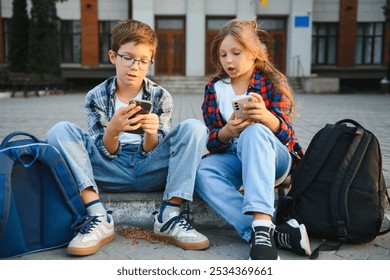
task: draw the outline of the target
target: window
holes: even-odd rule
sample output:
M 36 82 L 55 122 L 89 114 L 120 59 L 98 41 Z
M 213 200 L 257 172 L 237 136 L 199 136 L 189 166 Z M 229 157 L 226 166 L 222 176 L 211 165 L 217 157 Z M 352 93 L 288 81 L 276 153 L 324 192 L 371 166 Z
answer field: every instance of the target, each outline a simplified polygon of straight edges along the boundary
M 312 42 L 312 64 L 317 65 L 335 65 L 337 62 L 337 49 L 338 39 L 337 41 L 338 33 L 338 23 L 324 23 L 313 23 Z
M 5 18 L 3 18 L 3 33 L 4 39 L 3 37 L 4 47 L 4 54 L 5 62 L 9 62 L 9 51 L 10 45 L 11 27 L 11 19 Z
M 66 63 L 81 63 L 81 28 L 80 21 L 76 21 L 62 20 L 61 23 L 61 62 Z
M 286 28 L 286 20 L 283 18 L 263 18 L 261 17 L 257 19 L 257 22 L 260 26 L 260 28 L 268 31 L 269 30 L 285 30 Z
M 366 64 L 364 65 L 382 64 L 383 56 L 383 47 L 384 23 L 358 23 L 357 26 L 355 64 L 360 65 Z
M 106 63 L 104 64 L 110 63 L 107 52 L 111 49 L 111 33 L 112 29 L 117 22 L 118 21 L 99 21 L 99 62 L 102 63 Z

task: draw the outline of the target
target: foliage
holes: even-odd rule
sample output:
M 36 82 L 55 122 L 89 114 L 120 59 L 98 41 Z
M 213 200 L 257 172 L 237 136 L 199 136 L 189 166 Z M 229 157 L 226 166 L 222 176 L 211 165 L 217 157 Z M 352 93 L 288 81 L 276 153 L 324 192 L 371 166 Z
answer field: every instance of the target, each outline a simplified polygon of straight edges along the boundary
M 29 45 L 29 53 L 28 66 L 30 71 L 41 74 L 60 74 L 60 56 L 59 35 L 57 14 L 55 4 L 55 0 L 32 0 L 31 17 Z
M 29 21 L 27 11 L 27 7 L 26 0 L 13 0 L 13 14 L 11 22 L 11 30 L 12 30 L 10 38 L 10 49 L 9 58 L 10 62 L 9 67 L 12 72 L 26 72 L 26 68 L 28 60 L 28 52 L 29 44 L 28 40 L 29 36 Z

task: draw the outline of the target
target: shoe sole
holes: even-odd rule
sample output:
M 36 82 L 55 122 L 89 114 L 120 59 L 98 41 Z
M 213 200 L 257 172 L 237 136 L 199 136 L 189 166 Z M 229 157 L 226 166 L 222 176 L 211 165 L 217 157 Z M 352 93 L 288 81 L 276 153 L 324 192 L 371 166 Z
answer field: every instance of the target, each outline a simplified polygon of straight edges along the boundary
M 276 258 L 277 261 L 281 260 L 280 256 L 278 254 L 277 260 Z M 252 260 L 250 256 L 248 260 Z
M 295 228 L 299 228 L 301 236 L 300 245 L 303 250 L 304 250 L 306 255 L 310 255 L 311 254 L 311 250 L 309 238 L 307 234 L 306 228 L 304 224 L 300 224 L 294 219 L 290 219 L 287 223 L 291 226 Z
M 206 249 L 210 247 L 210 241 L 208 240 L 196 243 L 187 243 L 181 242 L 172 237 L 166 236 L 162 236 L 155 233 L 153 233 L 153 236 L 158 239 L 162 241 L 174 244 L 179 247 L 185 250 L 202 250 Z
M 303 248 L 307 256 L 311 254 L 311 250 L 309 238 L 307 234 L 306 228 L 304 224 L 300 224 L 302 225 L 299 225 L 299 229 L 302 237 L 300 242 L 301 248 Z
M 112 241 L 113 241 L 114 237 L 115 237 L 115 233 L 113 233 L 113 234 L 103 239 L 97 244 L 95 246 L 89 247 L 84 248 L 70 247 L 67 248 L 67 252 L 69 255 L 80 256 L 85 256 L 90 255 L 95 253 L 104 245 Z

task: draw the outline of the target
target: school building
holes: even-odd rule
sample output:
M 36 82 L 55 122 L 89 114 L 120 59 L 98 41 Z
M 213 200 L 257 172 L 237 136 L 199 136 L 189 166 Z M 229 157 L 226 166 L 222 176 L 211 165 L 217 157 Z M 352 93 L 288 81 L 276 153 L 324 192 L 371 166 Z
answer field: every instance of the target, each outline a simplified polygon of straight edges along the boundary
M 390 0 L 203 0 L 68 0 L 56 3 L 60 31 L 61 61 L 62 75 L 67 79 L 102 79 L 114 73 L 114 67 L 109 63 L 107 52 L 110 47 L 110 30 L 119 19 L 132 18 L 148 23 L 158 34 L 159 44 L 156 58 L 149 74 L 154 77 L 184 77 L 188 79 L 195 77 L 206 77 L 212 74 L 214 70 L 210 62 L 210 45 L 214 36 L 227 21 L 233 18 L 254 19 L 269 32 L 270 39 L 267 43 L 274 64 L 290 78 L 299 81 L 302 87 L 308 91 L 337 91 L 344 86 L 353 87 L 378 85 L 385 75 L 390 56 L 390 23 L 387 25 L 383 7 L 390 9 Z M 0 69 L 6 69 L 12 10 L 12 0 L 0 0 Z M 32 3 L 28 0 L 28 12 Z

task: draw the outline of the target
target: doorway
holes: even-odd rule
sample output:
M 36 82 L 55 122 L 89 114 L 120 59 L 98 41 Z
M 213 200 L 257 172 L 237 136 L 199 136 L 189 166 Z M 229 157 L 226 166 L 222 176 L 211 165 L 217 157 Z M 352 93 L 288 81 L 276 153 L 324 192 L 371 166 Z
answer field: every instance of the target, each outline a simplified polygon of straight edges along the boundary
M 156 75 L 185 75 L 185 48 L 186 50 L 185 41 L 185 19 L 181 17 L 156 17 L 156 31 L 158 39 L 158 44 L 155 62 L 155 69 Z

